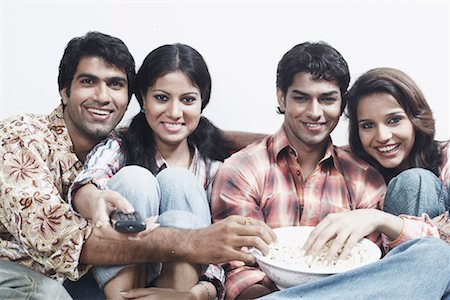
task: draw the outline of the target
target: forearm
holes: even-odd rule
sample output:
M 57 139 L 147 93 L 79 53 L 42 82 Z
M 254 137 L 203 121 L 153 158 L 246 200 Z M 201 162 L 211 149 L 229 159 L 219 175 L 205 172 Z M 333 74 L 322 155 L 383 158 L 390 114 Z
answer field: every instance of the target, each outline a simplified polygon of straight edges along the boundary
M 109 239 L 100 233 L 100 229 L 94 228 L 93 232 L 83 246 L 80 259 L 83 264 L 105 265 L 139 263 L 159 262 L 180 261 L 198 263 L 195 253 L 195 247 L 188 242 L 196 231 L 182 231 L 170 228 L 159 228 L 140 240 L 113 240 Z
M 267 136 L 267 134 L 236 131 L 224 131 L 224 137 L 232 144 L 233 150 L 237 151 L 241 149 L 254 142 L 261 140 Z

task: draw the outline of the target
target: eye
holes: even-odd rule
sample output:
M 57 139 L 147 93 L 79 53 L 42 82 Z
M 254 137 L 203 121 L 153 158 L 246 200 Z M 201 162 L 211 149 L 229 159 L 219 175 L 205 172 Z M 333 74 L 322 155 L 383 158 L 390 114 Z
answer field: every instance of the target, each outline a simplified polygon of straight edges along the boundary
M 109 85 L 112 89 L 118 90 L 124 87 L 125 86 L 124 82 L 120 81 L 112 81 L 114 82 L 110 82 Z
M 166 95 L 160 94 L 156 94 L 158 95 L 154 95 L 154 97 L 157 101 L 164 102 L 168 100 L 168 97 Z
M 401 117 L 395 116 L 397 117 L 393 117 L 388 120 L 388 124 L 392 124 L 394 125 L 399 123 L 402 119 Z
M 94 81 L 92 79 L 88 78 L 84 78 L 80 80 L 80 83 L 84 85 L 90 85 L 94 83 Z
M 180 100 L 183 102 L 189 104 L 194 103 L 192 102 L 196 101 L 196 98 L 194 97 L 187 96 L 189 97 L 185 97 Z
M 362 129 L 366 129 L 364 130 L 370 129 L 375 127 L 375 125 L 371 122 L 363 122 L 359 124 L 359 127 Z
M 293 99 L 297 102 L 301 102 L 301 103 L 309 101 L 307 100 L 309 99 L 305 96 L 294 96 Z
M 337 100 L 336 98 L 332 97 L 326 97 L 328 98 L 323 98 L 320 100 L 324 103 L 328 104 L 332 104 L 336 102 Z

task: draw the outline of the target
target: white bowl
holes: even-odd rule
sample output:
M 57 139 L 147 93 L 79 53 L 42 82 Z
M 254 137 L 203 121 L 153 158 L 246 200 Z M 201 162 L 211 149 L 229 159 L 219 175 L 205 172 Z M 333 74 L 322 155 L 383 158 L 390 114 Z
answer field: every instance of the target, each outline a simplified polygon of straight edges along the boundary
M 359 263 L 350 265 L 336 265 L 309 267 L 304 264 L 289 264 L 278 261 L 262 255 L 259 250 L 252 248 L 250 251 L 255 257 L 261 270 L 275 283 L 280 290 L 312 281 L 334 274 L 347 271 L 367 264 L 379 260 L 381 256 L 381 251 L 377 245 L 371 241 L 365 238 L 360 241 L 362 247 L 367 253 L 367 258 Z M 314 227 L 308 226 L 297 226 L 293 227 L 283 227 L 273 229 L 277 236 L 277 242 L 280 246 L 284 243 L 288 244 L 297 243 L 303 246 Z

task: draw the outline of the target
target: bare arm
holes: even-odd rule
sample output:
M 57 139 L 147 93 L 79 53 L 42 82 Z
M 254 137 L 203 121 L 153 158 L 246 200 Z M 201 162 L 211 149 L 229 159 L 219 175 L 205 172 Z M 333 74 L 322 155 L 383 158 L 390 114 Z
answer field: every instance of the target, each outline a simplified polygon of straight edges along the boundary
M 242 246 L 256 247 L 264 253 L 268 253 L 268 246 L 276 237 L 269 227 L 262 222 L 255 221 L 251 226 L 245 225 L 245 218 L 238 216 L 231 216 L 204 229 L 189 231 L 184 231 L 168 228 L 159 228 L 139 240 L 132 241 L 120 239 L 113 239 L 115 232 L 110 226 L 103 226 L 99 228 L 94 228 L 93 232 L 84 244 L 81 254 L 81 263 L 86 264 L 113 264 L 181 261 L 204 264 L 216 264 L 231 260 L 239 260 L 254 264 L 254 259 L 252 255 L 241 250 Z
M 239 131 L 224 131 L 224 135 L 225 139 L 231 142 L 233 150 L 237 151 L 244 148 L 248 145 L 254 142 L 259 141 L 266 137 L 267 135 L 268 134 L 259 133 L 255 133 Z

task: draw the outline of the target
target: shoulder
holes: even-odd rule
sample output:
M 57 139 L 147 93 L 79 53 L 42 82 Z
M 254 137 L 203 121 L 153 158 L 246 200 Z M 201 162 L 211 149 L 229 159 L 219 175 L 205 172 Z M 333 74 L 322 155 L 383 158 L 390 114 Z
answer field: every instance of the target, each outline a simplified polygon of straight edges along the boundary
M 372 168 L 373 168 L 370 164 L 358 157 L 351 151 L 349 146 L 334 146 L 334 152 L 340 166 L 342 168 L 345 170 L 348 169 L 355 169 L 368 170 Z
M 99 157 L 103 156 L 106 152 L 114 152 L 118 154 L 121 152 L 121 142 L 120 138 L 116 137 L 112 137 L 105 139 L 96 145 L 90 152 L 86 158 L 86 162 L 91 160 L 95 157 Z
M 248 165 L 254 163 L 258 161 L 263 161 L 268 160 L 269 154 L 268 156 L 269 150 L 268 145 L 270 142 L 272 136 L 268 136 L 263 139 L 259 141 L 255 142 L 240 150 L 234 153 L 228 158 L 224 162 L 224 166 L 231 166 L 229 165 L 238 166 L 241 164 Z
M 51 126 L 48 116 L 29 113 L 27 114 L 23 114 L 12 116 L 0 122 L 0 133 L 2 137 L 9 133 L 25 133 L 32 134 L 38 131 L 47 131 Z
M 381 174 L 371 165 L 369 163 L 358 157 L 352 152 L 348 146 L 343 146 L 341 147 L 335 146 L 334 149 L 338 167 L 348 182 L 358 181 L 359 182 L 373 182 L 375 185 L 384 184 L 384 180 Z

